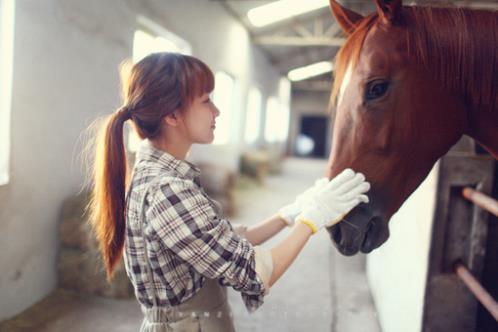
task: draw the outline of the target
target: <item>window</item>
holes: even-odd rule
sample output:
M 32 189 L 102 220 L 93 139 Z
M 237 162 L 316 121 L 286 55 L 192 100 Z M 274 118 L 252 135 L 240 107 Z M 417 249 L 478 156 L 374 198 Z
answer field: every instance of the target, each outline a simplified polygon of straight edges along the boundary
M 142 16 L 138 16 L 138 22 L 139 28 L 135 31 L 133 45 L 133 61 L 136 62 L 140 61 L 144 57 L 155 52 L 175 52 L 191 55 L 191 45 L 183 39 L 159 25 L 153 21 Z
M 266 118 L 265 129 L 265 138 L 267 142 L 272 143 L 283 142 L 287 139 L 289 124 L 289 107 L 281 102 L 275 97 L 270 97 L 267 102 Z
M 278 130 L 277 139 L 280 142 L 284 142 L 287 140 L 289 127 L 290 117 L 291 88 L 290 82 L 286 77 L 282 77 L 279 82 L 279 91 L 280 113 L 280 119 L 281 123 Z
M 220 71 L 215 74 L 215 88 L 213 96 L 213 101 L 220 111 L 220 115 L 216 120 L 215 138 L 212 144 L 228 144 L 230 140 L 231 132 L 230 124 L 232 119 L 232 115 L 234 104 L 235 81 L 231 76 L 224 72 Z
M 136 63 L 149 54 L 157 52 L 175 52 L 191 55 L 191 48 L 190 44 L 178 36 L 172 33 L 156 23 L 142 16 L 138 16 L 138 22 L 139 28 L 134 32 L 133 49 L 133 62 Z M 136 151 L 140 142 L 139 138 L 133 130 L 129 130 L 128 141 L 128 151 Z
M 0 0 L 0 87 L 1 85 L 0 94 L 0 186 L 9 182 L 10 139 L 10 122 L 11 108 L 12 88 L 14 40 L 14 24 L 15 0 Z
M 279 80 L 278 93 L 278 98 L 274 97 L 270 97 L 267 102 L 266 118 L 265 125 L 265 140 L 270 143 L 284 142 L 287 140 L 289 127 L 290 113 L 290 99 L 291 87 L 290 82 L 287 78 L 283 77 Z
M 280 124 L 279 113 L 279 106 L 278 99 L 274 97 L 269 97 L 267 101 L 266 110 L 265 133 L 265 140 L 270 143 L 274 143 L 278 141 L 277 140 L 278 134 L 277 135 L 278 128 Z
M 280 106 L 279 119 L 280 117 L 280 124 L 277 131 L 277 141 L 281 142 L 285 142 L 287 140 L 289 127 L 289 121 L 290 113 L 288 105 L 281 103 Z
M 248 101 L 246 113 L 245 134 L 245 139 L 246 143 L 251 144 L 257 141 L 260 131 L 261 112 L 261 108 L 262 98 L 260 90 L 256 88 L 251 88 L 248 95 Z

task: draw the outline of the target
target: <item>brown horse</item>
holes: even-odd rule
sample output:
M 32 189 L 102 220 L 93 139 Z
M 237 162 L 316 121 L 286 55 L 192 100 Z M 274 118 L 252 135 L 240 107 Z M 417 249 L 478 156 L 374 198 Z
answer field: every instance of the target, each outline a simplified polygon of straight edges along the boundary
M 377 12 L 365 17 L 343 7 L 334 0 L 330 0 L 331 12 L 348 36 L 347 41 L 336 56 L 334 85 L 331 100 L 336 104 L 333 142 L 327 174 L 331 178 L 347 167 L 363 173 L 372 185 L 369 204 L 363 204 L 352 210 L 342 222 L 328 230 L 334 243 L 343 255 L 353 255 L 360 251 L 367 253 L 383 244 L 389 236 L 388 221 L 427 175 L 437 160 L 442 156 L 464 135 L 472 137 L 498 159 L 498 12 L 451 8 L 438 8 L 402 6 L 401 0 L 375 0 Z

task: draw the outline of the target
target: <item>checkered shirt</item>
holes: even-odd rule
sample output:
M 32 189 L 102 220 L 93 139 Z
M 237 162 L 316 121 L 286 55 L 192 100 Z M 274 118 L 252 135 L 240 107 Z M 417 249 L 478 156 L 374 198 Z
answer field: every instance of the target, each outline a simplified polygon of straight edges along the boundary
M 230 286 L 240 292 L 245 305 L 249 312 L 256 310 L 263 302 L 263 298 L 270 289 L 256 272 L 256 249 L 260 246 L 254 246 L 244 237 L 238 234 L 231 223 L 221 217 L 221 209 L 218 203 L 210 198 L 201 187 L 198 168 L 189 162 L 177 159 L 165 152 L 154 148 L 148 141 L 144 139 L 137 153 L 130 190 L 127 196 L 126 231 L 124 258 L 126 271 L 134 287 L 137 299 L 145 309 L 153 306 L 151 281 L 148 277 L 146 265 L 147 258 L 150 263 L 158 306 L 163 307 L 175 306 L 187 300 L 197 293 L 205 283 L 205 278 L 217 279 L 221 286 Z M 145 214 L 143 225 L 148 252 L 146 257 L 144 252 L 143 237 L 139 224 L 140 204 L 146 194 L 144 206 Z

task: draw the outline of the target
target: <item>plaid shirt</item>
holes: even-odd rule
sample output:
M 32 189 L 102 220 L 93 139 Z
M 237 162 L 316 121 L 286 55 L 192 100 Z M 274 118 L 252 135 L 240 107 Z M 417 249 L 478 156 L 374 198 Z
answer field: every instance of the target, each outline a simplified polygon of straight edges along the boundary
M 146 260 L 149 260 L 155 285 L 157 305 L 162 307 L 175 306 L 187 300 L 197 293 L 204 284 L 206 278 L 217 279 L 221 286 L 230 286 L 240 292 L 247 309 L 251 312 L 258 308 L 263 302 L 263 298 L 269 291 L 268 281 L 273 267 L 269 250 L 259 246 L 254 246 L 229 222 L 221 217 L 221 208 L 217 202 L 208 197 L 201 186 L 199 178 L 199 169 L 189 162 L 177 159 L 165 152 L 154 148 L 148 140 L 144 140 L 137 154 L 130 191 L 127 197 L 125 249 L 124 254 L 126 271 L 135 289 L 136 297 L 143 307 L 148 308 L 153 307 L 151 283 L 146 272 Z M 145 201 L 143 227 L 147 243 L 148 255 L 144 254 L 143 237 L 139 226 L 140 206 L 143 195 L 147 195 Z M 144 192 L 150 184 L 149 191 Z

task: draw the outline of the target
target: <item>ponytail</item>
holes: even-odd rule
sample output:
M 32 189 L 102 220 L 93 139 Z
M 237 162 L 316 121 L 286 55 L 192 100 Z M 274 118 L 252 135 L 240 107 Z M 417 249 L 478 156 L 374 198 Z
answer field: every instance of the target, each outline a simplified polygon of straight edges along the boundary
M 93 188 L 89 205 L 90 213 L 90 221 L 98 241 L 108 281 L 112 280 L 115 269 L 121 258 L 124 245 L 125 233 L 125 197 L 128 180 L 128 166 L 124 147 L 123 130 L 124 124 L 130 117 L 127 107 L 122 108 L 106 118 L 101 126 L 95 142 L 95 154 L 93 164 Z

